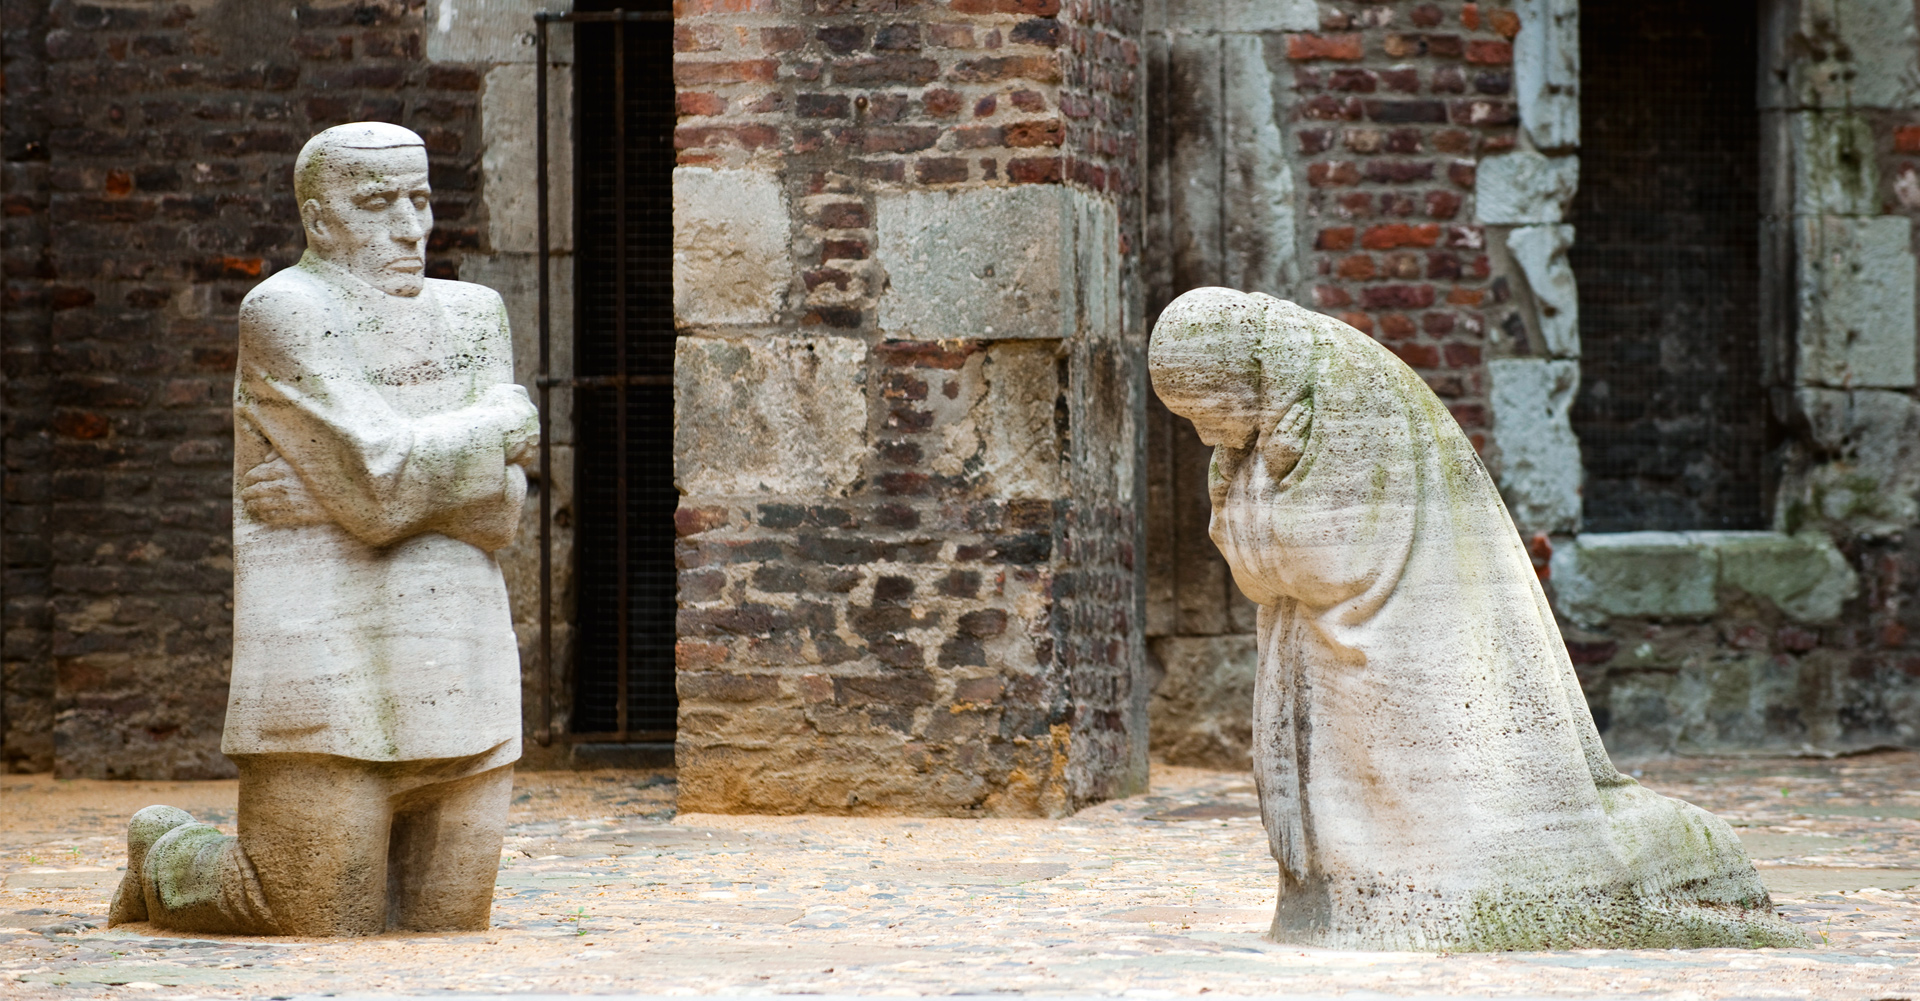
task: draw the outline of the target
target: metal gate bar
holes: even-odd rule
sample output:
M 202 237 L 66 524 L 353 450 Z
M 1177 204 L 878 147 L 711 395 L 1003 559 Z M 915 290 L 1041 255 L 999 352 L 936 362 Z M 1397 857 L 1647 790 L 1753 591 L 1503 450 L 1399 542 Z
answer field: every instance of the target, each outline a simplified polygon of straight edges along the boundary
M 551 388 L 611 388 L 615 394 L 616 452 L 616 731 L 609 733 L 574 733 L 566 738 L 572 742 L 672 740 L 673 731 L 630 731 L 630 610 L 628 498 L 628 387 L 671 385 L 671 377 L 629 373 L 626 292 L 628 276 L 626 157 L 626 62 L 625 27 L 628 22 L 671 22 L 672 12 L 615 10 L 561 13 L 535 12 L 538 254 L 539 371 L 536 377 L 540 415 L 540 591 L 539 684 L 542 718 L 535 737 L 543 747 L 553 741 L 554 662 L 552 644 Z M 616 374 L 611 376 L 555 376 L 551 370 L 551 290 L 548 92 L 549 24 L 610 23 L 614 34 L 615 220 L 614 336 Z M 576 242 L 582 237 L 576 225 Z

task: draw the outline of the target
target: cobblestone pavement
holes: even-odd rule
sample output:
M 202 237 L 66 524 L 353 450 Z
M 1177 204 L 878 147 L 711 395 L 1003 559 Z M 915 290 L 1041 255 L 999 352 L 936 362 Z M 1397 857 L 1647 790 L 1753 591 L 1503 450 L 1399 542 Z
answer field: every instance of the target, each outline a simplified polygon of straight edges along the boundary
M 102 916 L 123 862 L 123 820 L 147 802 L 171 802 L 223 826 L 233 820 L 233 783 L 107 783 L 0 776 L 0 996 L 191 998 L 419 993 L 862 994 L 1343 994 L 1595 997 L 1920 999 L 1920 752 L 1885 752 L 1838 760 L 1696 759 L 1638 763 L 1644 782 L 1726 816 L 1762 867 L 1779 909 L 1823 944 L 1807 950 L 1587 951 L 1494 954 L 1360 953 L 1307 949 L 1263 941 L 1275 881 L 1248 775 L 1157 767 L 1151 795 L 1096 806 L 1060 821 L 674 815 L 672 773 L 527 773 L 518 777 L 510 840 L 496 891 L 495 927 L 487 933 L 383 936 L 353 940 L 174 937 L 137 925 L 106 931 Z

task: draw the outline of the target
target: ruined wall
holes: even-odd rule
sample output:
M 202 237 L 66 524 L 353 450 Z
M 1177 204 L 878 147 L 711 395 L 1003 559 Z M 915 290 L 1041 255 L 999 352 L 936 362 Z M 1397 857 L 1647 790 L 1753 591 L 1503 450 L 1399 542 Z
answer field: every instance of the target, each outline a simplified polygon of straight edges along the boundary
M 751 5 L 686 3 L 677 18 L 681 167 L 676 173 L 676 473 L 680 488 L 679 762 L 683 808 L 725 811 L 1055 815 L 1144 783 L 1133 448 L 1142 377 L 1132 274 L 1138 69 L 1128 4 L 1059 7 L 1053 0 L 960 0 L 902 11 L 814 0 L 759 0 Z
M 1587 470 L 1571 418 L 1585 368 L 1583 327 L 1604 338 L 1620 310 L 1581 312 L 1580 237 L 1570 214 L 1581 184 L 1583 86 L 1580 29 L 1577 0 L 1519 0 L 1510 8 L 1473 4 L 1171 4 L 1150 27 L 1156 73 L 1149 222 L 1167 266 L 1150 274 L 1150 307 L 1191 286 L 1216 282 L 1289 294 L 1374 333 L 1429 379 L 1483 452 L 1552 597 L 1603 737 L 1619 753 L 1833 750 L 1920 740 L 1920 662 L 1912 643 L 1920 458 L 1914 451 L 1914 215 L 1920 211 L 1914 10 L 1905 0 L 1777 0 L 1757 7 L 1760 204 L 1757 319 L 1731 325 L 1750 341 L 1734 362 L 1761 361 L 1769 452 L 1758 482 L 1731 485 L 1769 493 L 1768 531 L 1627 531 L 1663 525 L 1582 521 Z M 1252 617 L 1206 539 L 1205 453 L 1184 423 L 1157 411 L 1150 422 L 1149 637 L 1161 678 L 1153 696 L 1154 752 L 1174 761 L 1244 763 L 1253 668 Z M 1233 223 L 1242 206 L 1259 219 L 1296 214 L 1299 236 L 1290 248 Z M 1267 115 L 1284 126 L 1292 188 L 1250 185 L 1276 157 Z M 1644 221 L 1661 247 L 1700 237 L 1685 211 Z M 1672 357 L 1608 358 L 1610 378 L 1683 365 Z M 1753 380 L 1752 365 L 1686 360 L 1711 378 Z M 1700 456 L 1644 455 L 1686 475 L 1710 475 Z M 1650 2 L 1631 8 L 1657 36 L 1670 7 Z M 1726 429 L 1678 426 L 1667 414 L 1660 434 L 1710 436 Z M 1656 157 L 1647 170 L 1691 169 Z M 1617 121 L 1592 139 L 1615 144 Z M 1594 156 L 1643 155 L 1633 145 Z M 1645 416 L 1617 407 L 1626 425 Z M 1272 86 L 1248 89 L 1266 71 Z
M 1489 360 L 1527 346 L 1529 334 L 1512 315 L 1512 288 L 1495 273 L 1474 200 L 1477 168 L 1484 158 L 1510 153 L 1518 142 L 1512 41 L 1521 23 L 1513 9 L 1470 3 L 1325 4 L 1168 0 L 1149 23 L 1154 79 L 1149 231 L 1156 246 L 1148 296 L 1152 313 L 1189 288 L 1215 283 L 1274 294 L 1339 317 L 1380 340 L 1426 379 L 1482 451 L 1489 451 Z M 1160 673 L 1152 704 L 1154 753 L 1180 763 L 1245 766 L 1254 656 L 1254 607 L 1239 594 L 1205 531 L 1210 510 L 1204 480 L 1210 455 L 1189 427 L 1156 404 L 1149 424 L 1150 510 L 1149 636 Z
M 1764 533 L 1646 533 L 1556 538 L 1551 580 L 1573 652 L 1609 746 L 1637 753 L 1762 748 L 1827 752 L 1920 741 L 1920 644 L 1915 643 L 1920 456 L 1916 451 L 1914 218 L 1919 213 L 1920 59 L 1912 4 L 1899 0 L 1779 0 L 1759 6 L 1762 254 L 1761 352 L 1773 440 L 1770 530 Z
M 482 250 L 489 232 L 481 206 L 478 119 L 485 77 L 476 67 L 425 60 L 425 0 L 289 5 L 236 1 L 71 3 L 23 2 L 6 4 L 6 200 L 4 592 L 7 768 L 101 777 L 192 778 L 232 774 L 218 747 L 225 705 L 230 635 L 230 395 L 237 304 L 258 280 L 296 261 L 304 243 L 291 191 L 291 161 L 309 134 L 345 120 L 382 119 L 411 126 L 429 145 L 436 216 L 428 273 L 456 278 L 466 255 Z

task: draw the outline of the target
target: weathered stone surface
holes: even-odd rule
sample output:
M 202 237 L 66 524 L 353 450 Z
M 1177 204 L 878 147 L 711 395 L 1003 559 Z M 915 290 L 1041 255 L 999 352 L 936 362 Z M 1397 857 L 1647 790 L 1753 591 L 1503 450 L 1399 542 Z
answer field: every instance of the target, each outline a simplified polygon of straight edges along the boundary
M 775 175 L 751 170 L 720 170 L 698 167 L 676 167 L 673 176 L 674 222 L 674 307 L 678 327 L 769 323 L 783 308 L 793 272 L 786 197 Z
M 1146 30 L 1153 31 L 1171 28 L 1191 32 L 1216 32 L 1239 33 L 1293 31 L 1314 31 L 1320 27 L 1319 9 L 1311 0 L 1168 0 L 1145 0 L 1142 16 Z
M 1851 110 L 1831 111 L 1799 111 L 1791 114 L 1791 165 L 1793 212 L 1800 216 L 1837 215 L 1867 216 L 1879 214 L 1880 182 L 1873 125 Z
M 1498 482 L 1507 507 L 1521 532 L 1569 533 L 1577 529 L 1581 511 L 1582 468 L 1579 444 L 1571 428 L 1569 414 L 1580 383 L 1578 361 L 1537 359 L 1495 359 L 1488 364 L 1495 437 L 1499 451 Z
M 969 492 L 979 497 L 1054 498 L 1064 495 L 1065 477 L 1054 413 L 1061 388 L 1057 376 L 1056 341 L 997 343 L 967 359 L 952 403 L 929 399 L 930 406 L 965 410 L 943 425 L 939 450 L 928 456 L 927 466 L 936 473 L 969 483 Z
M 1914 5 L 1896 0 L 1831 0 L 1842 44 L 1836 47 L 1848 60 L 1846 79 L 1848 104 L 1854 108 L 1907 109 L 1920 106 L 1920 38 L 1916 30 Z M 1820 5 L 1809 3 L 1802 6 L 1816 7 Z
M 690 496 L 789 495 L 828 497 L 844 494 L 859 477 L 866 444 L 867 414 L 863 386 L 866 346 L 860 341 L 832 336 L 804 340 L 779 336 L 743 342 L 685 335 L 675 345 L 675 438 L 676 480 L 682 492 Z
M 539 432 L 526 389 L 513 383 L 511 336 L 499 294 L 480 286 L 425 278 L 425 241 L 432 227 L 426 151 L 418 134 L 379 122 L 329 128 L 308 142 L 295 164 L 294 191 L 310 245 L 300 264 L 262 282 L 241 306 L 234 431 L 234 657 L 223 750 L 240 765 L 244 841 L 162 806 L 142 811 L 128 829 L 131 864 L 114 905 L 114 919 L 202 933 L 369 934 L 395 924 L 424 931 L 485 928 L 521 727 L 519 657 L 500 567 L 493 557 L 517 532 Z
M 1530 151 L 1518 151 L 1482 159 L 1478 165 L 1475 184 L 1475 213 L 1480 223 L 1492 225 L 1560 224 L 1578 186 L 1579 161 L 1577 156 L 1546 156 Z
M 1281 878 L 1273 938 L 1334 947 L 1487 950 L 1511 948 L 1794 945 L 1805 939 L 1772 914 L 1765 888 L 1726 823 L 1693 806 L 1654 795 L 1613 769 L 1580 695 L 1579 682 L 1525 549 L 1469 440 L 1424 382 L 1376 341 L 1338 321 L 1262 295 L 1208 287 L 1185 294 L 1161 313 L 1149 348 L 1155 390 L 1215 448 L 1212 533 L 1242 590 L 1261 605 L 1252 754 L 1262 813 Z
M 1694 538 L 1693 533 L 1648 531 L 1580 535 L 1569 545 L 1556 546 L 1552 557 L 1551 574 L 1558 611 L 1579 623 L 1594 623 L 1611 616 L 1704 617 L 1716 611 L 1717 562 L 1710 548 Z
M 1786 527 L 1819 526 L 1838 535 L 1888 536 L 1920 523 L 1920 408 L 1908 394 L 1883 390 L 1838 390 L 1803 388 L 1793 394 L 1794 405 L 1807 430 L 1807 441 L 1792 443 L 1778 491 L 1776 522 Z
M 536 57 L 534 12 L 544 9 L 564 9 L 536 0 L 434 0 L 424 34 L 427 59 L 437 62 L 506 64 L 532 62 Z M 562 27 L 550 29 L 551 60 L 564 65 L 571 62 L 573 28 Z
M 1536 148 L 1547 151 L 1571 150 L 1579 145 L 1579 69 L 1578 0 L 1518 0 L 1514 7 L 1520 18 L 1520 30 L 1513 43 L 1515 88 L 1522 125 Z
M 1818 531 L 1806 531 L 1790 536 L 1768 532 L 1699 533 L 1708 537 L 1719 558 L 1719 584 L 1768 599 L 1792 620 L 1809 623 L 1830 622 L 1838 618 L 1846 601 L 1859 593 L 1858 580 L 1852 568 L 1826 535 Z
M 1613 617 L 1706 619 L 1720 610 L 1719 589 L 1727 588 L 1767 599 L 1795 622 L 1825 622 L 1839 616 L 1844 602 L 1859 592 L 1855 573 L 1825 535 L 1810 531 L 1791 536 L 1770 532 L 1637 532 L 1586 534 L 1556 548 L 1551 563 L 1558 610 L 1576 622 L 1592 625 Z
M 1222 157 L 1222 196 L 1218 207 L 1224 242 L 1223 280 L 1232 286 L 1267 291 L 1275 295 L 1292 294 L 1300 279 L 1296 240 L 1297 217 L 1292 164 L 1280 126 L 1284 114 L 1276 109 L 1275 93 L 1289 85 L 1285 75 L 1273 73 L 1269 59 L 1269 40 L 1255 34 L 1228 34 L 1220 38 L 1224 97 L 1221 109 Z M 1285 15 L 1285 4 L 1260 5 Z
M 928 340 L 942 338 L 1042 338 L 1071 336 L 1080 329 L 1111 329 L 1111 303 L 1118 300 L 1117 233 L 1111 208 L 1072 189 L 1041 185 L 885 192 L 877 200 L 875 257 L 886 272 L 888 289 L 879 302 L 879 324 L 891 336 Z
M 1905 217 L 1852 218 L 1820 216 L 1801 219 L 1801 232 L 1805 250 L 1799 291 L 1798 360 L 1795 374 L 1802 385 L 1832 388 L 1907 388 L 1915 386 L 1915 304 L 1916 265 L 1912 244 L 1912 223 Z
M 486 145 L 480 159 L 490 249 L 495 253 L 537 253 L 539 245 L 537 192 L 537 132 L 535 67 L 528 63 L 515 63 L 489 69 L 481 102 L 481 121 Z M 549 69 L 549 248 L 555 254 L 572 250 L 571 230 L 573 221 L 571 161 L 572 143 L 564 131 L 562 113 L 571 106 L 572 73 L 565 66 Z M 555 263 L 556 285 L 570 286 L 564 261 Z M 572 315 L 556 308 L 555 317 Z
M 1507 248 L 1523 272 L 1532 291 L 1542 334 L 1548 353 L 1555 358 L 1577 358 L 1580 354 L 1577 285 L 1566 255 L 1574 240 L 1574 227 L 1567 225 L 1522 227 L 1509 232 L 1506 239 Z
M 1149 706 L 1151 749 L 1156 760 L 1187 766 L 1239 770 L 1250 767 L 1252 724 L 1258 658 L 1254 635 L 1244 633 L 1213 636 L 1167 636 L 1151 640 L 1151 648 L 1164 674 L 1154 689 Z

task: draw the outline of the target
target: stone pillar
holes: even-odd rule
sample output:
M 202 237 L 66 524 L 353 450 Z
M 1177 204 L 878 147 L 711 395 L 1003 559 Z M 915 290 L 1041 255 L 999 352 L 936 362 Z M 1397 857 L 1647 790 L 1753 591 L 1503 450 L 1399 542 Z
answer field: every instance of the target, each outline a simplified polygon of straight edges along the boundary
M 965 0 L 907 17 L 762 0 L 751 5 L 683 4 L 676 31 L 680 164 L 675 177 L 676 476 L 680 490 L 679 734 L 682 810 L 1053 816 L 1145 786 L 1136 449 L 1144 385 L 1134 259 L 1138 240 L 1136 12 L 1125 4 L 1058 7 L 1054 0 Z

